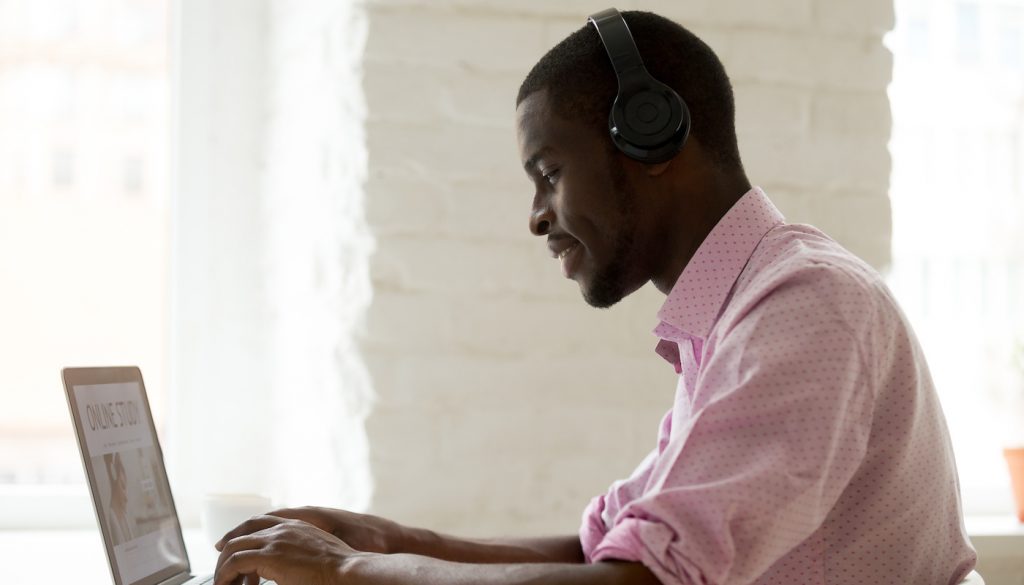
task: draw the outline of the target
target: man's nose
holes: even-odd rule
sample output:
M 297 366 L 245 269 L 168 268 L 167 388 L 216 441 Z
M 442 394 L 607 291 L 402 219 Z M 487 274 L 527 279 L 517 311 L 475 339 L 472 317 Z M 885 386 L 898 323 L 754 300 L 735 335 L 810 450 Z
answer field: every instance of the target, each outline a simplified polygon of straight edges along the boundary
M 530 231 L 537 236 L 545 236 L 551 231 L 554 220 L 554 214 L 545 198 L 538 197 L 534 202 L 530 217 L 529 223 Z

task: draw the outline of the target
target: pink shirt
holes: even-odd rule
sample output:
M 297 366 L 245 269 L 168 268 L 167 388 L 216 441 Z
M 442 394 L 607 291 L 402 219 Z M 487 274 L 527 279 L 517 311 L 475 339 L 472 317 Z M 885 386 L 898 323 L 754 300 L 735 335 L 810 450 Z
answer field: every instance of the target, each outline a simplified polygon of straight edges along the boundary
M 662 421 L 656 447 L 628 479 L 618 481 L 586 508 L 580 535 L 585 557 L 591 562 L 615 559 L 642 562 L 665 584 L 861 585 L 890 583 L 939 585 L 957 583 L 972 569 L 977 558 L 964 529 L 955 464 L 946 424 L 921 350 L 903 314 L 877 272 L 813 227 L 788 224 L 760 188 L 749 191 L 714 228 L 686 267 L 659 312 L 657 352 L 674 366 L 680 377 L 672 409 Z

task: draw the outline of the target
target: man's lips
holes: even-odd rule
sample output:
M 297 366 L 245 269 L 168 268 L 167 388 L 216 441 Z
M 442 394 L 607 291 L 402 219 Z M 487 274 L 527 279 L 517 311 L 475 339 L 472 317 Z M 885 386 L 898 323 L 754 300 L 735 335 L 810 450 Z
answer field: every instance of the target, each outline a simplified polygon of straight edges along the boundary
M 567 278 L 571 278 L 578 268 L 581 260 L 581 253 L 583 249 L 581 242 L 571 237 L 565 236 L 548 241 L 548 246 L 553 257 L 560 260 L 563 275 Z
M 562 251 L 557 255 L 557 258 L 564 261 L 566 258 L 580 246 L 580 242 L 573 242 L 569 247 Z
M 553 258 L 563 259 L 570 250 L 579 244 L 579 241 L 569 237 L 562 237 L 554 240 L 549 240 L 548 246 Z
M 569 278 L 579 269 L 583 247 L 578 241 L 572 244 L 569 248 L 561 252 L 558 257 L 561 263 L 562 272 L 564 277 Z

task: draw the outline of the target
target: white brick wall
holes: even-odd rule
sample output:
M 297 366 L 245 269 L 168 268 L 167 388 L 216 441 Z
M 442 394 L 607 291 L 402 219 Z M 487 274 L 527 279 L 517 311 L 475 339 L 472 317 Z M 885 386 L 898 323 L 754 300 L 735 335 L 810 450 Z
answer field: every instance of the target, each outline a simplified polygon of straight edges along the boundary
M 663 297 L 649 287 L 607 312 L 590 309 L 527 227 L 531 188 L 520 170 L 513 129 L 514 99 L 519 84 L 536 59 L 608 1 L 418 0 L 368 0 L 369 28 L 364 76 L 368 113 L 369 168 L 367 214 L 379 246 L 371 267 L 375 292 L 362 345 L 379 399 L 368 426 L 376 491 L 372 510 L 410 523 L 467 534 L 574 532 L 583 506 L 613 480 L 627 473 L 653 445 L 659 418 L 670 406 L 676 382 L 672 369 L 652 352 L 654 314 Z M 616 6 L 657 11 L 693 29 L 718 51 L 735 83 L 741 150 L 752 182 L 764 186 L 792 221 L 814 222 L 878 267 L 887 263 L 890 226 L 888 198 L 890 118 L 886 93 L 892 60 L 880 37 L 894 24 L 891 0 L 739 0 L 629 1 Z

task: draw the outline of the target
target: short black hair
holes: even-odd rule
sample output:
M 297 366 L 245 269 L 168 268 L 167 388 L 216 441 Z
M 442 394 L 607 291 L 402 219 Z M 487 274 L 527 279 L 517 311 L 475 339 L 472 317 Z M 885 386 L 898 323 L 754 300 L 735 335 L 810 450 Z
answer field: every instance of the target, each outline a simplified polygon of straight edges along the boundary
M 735 109 L 732 87 L 724 68 L 714 51 L 694 34 L 675 22 L 653 13 L 641 11 L 624 11 L 622 15 L 630 29 L 648 71 L 656 78 L 674 89 L 686 101 L 691 113 L 691 135 L 699 141 L 719 167 L 726 170 L 742 169 L 735 131 Z M 610 107 L 617 93 L 617 80 L 606 51 L 595 28 L 588 23 L 560 42 L 539 60 L 526 77 L 519 90 L 516 102 L 517 106 L 531 94 L 546 88 L 558 114 L 570 119 L 579 119 L 606 133 Z

